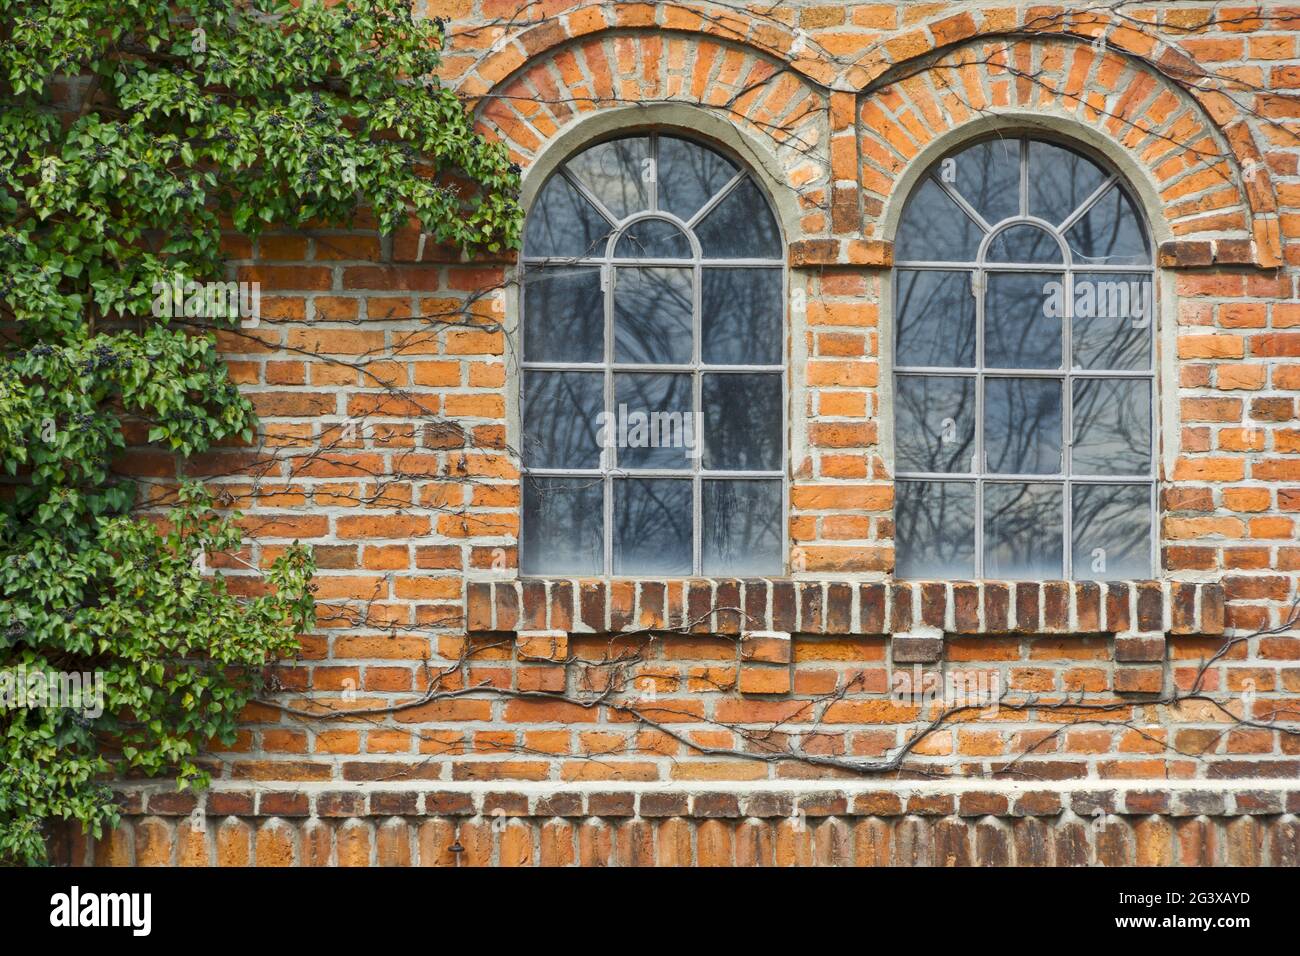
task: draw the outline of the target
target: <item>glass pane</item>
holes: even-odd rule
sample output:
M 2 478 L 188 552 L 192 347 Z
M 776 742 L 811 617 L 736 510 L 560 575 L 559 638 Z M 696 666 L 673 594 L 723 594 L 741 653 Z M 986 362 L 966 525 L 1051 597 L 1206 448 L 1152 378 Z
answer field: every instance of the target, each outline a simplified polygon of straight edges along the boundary
M 931 177 L 925 177 L 908 200 L 896 234 L 895 261 L 936 261 L 969 262 L 975 260 L 983 233 L 954 200 Z
M 1041 263 L 1061 263 L 1063 259 L 1060 245 L 1054 237 L 1038 227 L 1026 224 L 1020 224 L 1009 227 L 997 234 L 990 244 L 986 257 L 989 262 L 1034 264 Z
M 1151 260 L 1144 233 L 1136 210 L 1126 194 L 1115 185 L 1104 194 L 1068 232 L 1066 238 L 1077 261 L 1084 264 L 1135 265 L 1149 264 Z
M 973 468 L 975 423 L 974 378 L 900 375 L 896 379 L 897 391 L 895 399 L 896 470 L 900 472 L 971 472 Z
M 525 273 L 524 290 L 524 314 L 525 318 L 524 355 L 526 361 L 567 362 L 601 362 L 604 356 L 604 298 L 601 288 L 599 267 L 529 267 Z
M 606 443 L 617 447 L 617 463 L 620 468 L 691 468 L 694 450 L 698 447 L 696 421 L 692 411 L 692 376 L 688 374 L 645 374 L 619 373 L 614 376 L 616 416 L 607 425 Z
M 1149 485 L 1125 485 L 1075 484 L 1072 488 L 1072 575 L 1075 579 L 1114 580 L 1148 579 L 1152 573 L 1151 538 L 1152 534 L 1151 489 Z
M 523 250 L 527 256 L 574 257 L 601 256 L 605 254 L 606 242 L 613 228 L 579 192 L 561 175 L 555 175 L 550 179 L 527 217 Z
M 1060 368 L 1062 363 L 1063 317 L 1065 313 L 1063 275 L 1050 273 L 988 273 L 985 306 L 985 364 L 992 368 Z
M 783 568 L 782 549 L 782 484 L 780 480 L 710 480 L 702 482 L 702 574 L 747 575 L 781 574 Z
M 691 258 L 693 254 L 687 237 L 680 229 L 665 220 L 653 219 L 635 221 L 619 239 L 615 248 L 615 256 L 626 258 Z
M 710 365 L 742 364 L 746 365 L 781 364 L 783 349 L 783 273 L 777 268 L 710 268 L 702 269 L 702 360 Z
M 523 457 L 525 466 L 535 468 L 597 468 L 600 463 L 600 448 L 598 437 L 604 405 L 603 392 L 603 374 L 598 372 L 552 372 L 528 371 L 524 374 L 523 421 Z
M 649 205 L 649 182 L 653 178 L 650 161 L 649 139 L 645 137 L 633 137 L 603 143 L 590 148 L 568 161 L 567 167 L 618 220 L 633 214 L 646 210 Z
M 693 493 L 690 479 L 614 479 L 613 486 L 614 526 L 613 549 L 613 574 L 646 574 L 685 575 L 693 572 Z
M 658 174 L 658 208 L 688 221 L 735 176 L 737 169 L 728 159 L 713 151 L 686 140 L 661 135 L 659 139 Z
M 705 258 L 739 258 L 780 260 L 784 255 L 779 231 L 766 198 L 751 178 L 747 178 L 729 192 L 694 228 Z
M 521 530 L 521 570 L 527 574 L 599 574 L 603 572 L 603 537 L 604 515 L 602 479 L 589 477 L 551 478 L 525 476 L 523 484 L 523 512 Z
M 614 319 L 615 360 L 626 363 L 690 363 L 693 352 L 693 287 L 691 270 L 682 268 L 657 268 L 623 267 L 615 270 Z
M 1146 475 L 1151 471 L 1151 383 L 1147 380 L 1115 379 L 1076 379 L 1073 384 L 1073 412 L 1072 473 L 1083 475 Z
M 984 487 L 984 574 L 986 578 L 1017 579 L 1060 579 L 1063 575 L 1063 487 L 1059 485 L 988 482 Z
M 1042 379 L 990 377 L 985 380 L 985 467 L 988 472 L 1002 474 L 1058 474 L 1062 472 L 1062 381 L 1054 379 Z
M 1082 369 L 1117 370 L 1147 370 L 1151 368 L 1154 319 L 1153 285 L 1150 277 L 1109 273 L 1085 273 L 1076 275 L 1074 282 L 1072 334 L 1073 368 Z
M 975 299 L 972 293 L 972 273 L 962 272 L 900 270 L 897 274 L 898 318 L 896 352 L 898 364 L 905 366 L 948 367 L 973 367 L 975 363 L 976 321 Z
M 709 470 L 775 471 L 781 469 L 782 393 L 780 375 L 775 373 L 729 373 L 703 375 L 702 400 L 704 419 L 704 467 Z
M 975 487 L 973 483 L 900 481 L 896 485 L 896 575 L 901 578 L 922 579 L 969 579 L 975 576 L 974 539 Z
M 1028 167 L 1029 214 L 1058 226 L 1106 181 L 1108 174 L 1092 161 L 1069 149 L 1049 143 L 1031 140 L 1029 144 Z
M 1020 178 L 1020 139 L 994 139 L 974 145 L 954 157 L 952 165 L 948 167 L 946 159 L 940 165 L 940 176 L 951 175 L 950 183 L 965 200 L 991 225 L 996 225 L 1001 220 L 1019 215 Z

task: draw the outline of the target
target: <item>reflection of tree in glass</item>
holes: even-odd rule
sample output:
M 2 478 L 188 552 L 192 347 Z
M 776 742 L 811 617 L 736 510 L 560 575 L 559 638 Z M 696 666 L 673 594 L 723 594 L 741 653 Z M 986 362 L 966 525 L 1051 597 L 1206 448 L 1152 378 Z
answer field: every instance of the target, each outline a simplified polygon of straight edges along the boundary
M 521 527 L 521 563 L 536 573 L 577 574 L 600 573 L 603 569 L 604 496 L 602 478 L 559 478 L 524 475 L 523 500 L 525 512 L 531 519 Z
M 703 498 L 702 558 L 704 574 L 723 568 L 734 574 L 764 574 L 779 573 L 781 569 L 781 485 L 779 481 L 715 481 L 704 482 Z
M 952 166 L 952 186 L 991 226 L 1002 220 L 1019 214 L 1020 159 L 1020 140 L 993 139 L 975 145 L 966 149 L 957 156 Z M 945 175 L 945 164 L 940 162 L 940 176 Z
M 1072 489 L 1072 522 L 1074 578 L 1142 579 L 1151 574 L 1151 544 L 1150 487 L 1143 485 L 1127 485 L 1079 484 Z
M 899 376 L 895 397 L 897 428 L 896 441 L 899 470 L 907 472 L 970 472 L 974 450 L 974 377 Z
M 990 576 L 1011 578 L 1058 577 L 1062 574 L 1063 540 L 1063 485 L 990 482 L 984 487 L 985 573 Z
M 649 202 L 648 180 L 646 176 L 650 154 L 650 145 L 648 137 L 631 137 L 598 144 L 582 152 L 568 162 L 567 167 L 618 220 L 648 208 Z
M 719 154 L 678 138 L 661 136 L 658 141 L 658 208 L 671 213 L 684 220 L 689 220 L 728 182 L 733 178 L 737 170 L 731 162 Z
M 899 272 L 897 283 L 898 338 L 895 351 L 900 365 L 922 367 L 973 367 L 975 363 L 976 333 L 974 298 L 971 294 L 971 275 L 967 272 L 905 270 Z
M 524 274 L 525 317 L 524 354 L 525 361 L 576 362 L 599 362 L 603 357 L 604 321 L 604 300 L 598 267 L 547 267 L 529 266 Z
M 1062 450 L 1061 379 L 1020 379 L 999 377 L 985 379 L 986 465 L 988 472 L 1002 474 L 1052 474 L 1062 472 Z
M 701 389 L 704 414 L 705 467 L 714 470 L 778 470 L 781 466 L 781 378 L 775 373 L 705 374 Z
M 600 451 L 597 439 L 598 414 L 603 410 L 602 376 L 598 373 L 572 372 L 528 372 L 524 403 L 523 455 L 526 466 L 549 468 L 592 468 L 598 466 Z
M 1073 401 L 1073 471 L 1078 474 L 1145 475 L 1150 469 L 1151 422 L 1150 389 L 1148 382 L 1111 379 L 1083 379 L 1075 381 Z
M 690 573 L 693 561 L 691 552 L 693 516 L 692 487 L 690 481 L 654 479 L 617 479 L 614 486 L 615 504 L 614 553 L 615 573 L 634 571 L 638 573 Z
M 693 346 L 693 291 L 692 272 L 687 269 L 647 267 L 623 267 L 618 269 L 615 279 L 615 359 L 620 362 L 657 363 L 687 363 L 691 361 Z
M 969 577 L 975 574 L 974 552 L 975 488 L 973 483 L 900 481 L 897 486 L 897 573 L 903 577 Z
M 528 256 L 578 258 L 603 254 L 612 227 L 563 175 L 557 173 L 549 180 L 528 219 L 525 232 L 524 249 Z
M 1072 327 L 1073 366 L 1093 370 L 1142 370 L 1150 368 L 1154 321 L 1152 289 L 1149 277 L 1122 273 L 1078 273 L 1074 281 L 1075 289 Z

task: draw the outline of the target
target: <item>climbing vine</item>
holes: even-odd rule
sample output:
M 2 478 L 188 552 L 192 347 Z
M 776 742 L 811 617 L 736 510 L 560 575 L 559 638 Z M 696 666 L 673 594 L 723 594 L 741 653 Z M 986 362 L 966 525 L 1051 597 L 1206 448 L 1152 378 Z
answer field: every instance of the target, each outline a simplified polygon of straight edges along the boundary
M 364 208 L 384 233 L 415 225 L 437 242 L 468 250 L 504 251 L 519 242 L 518 173 L 501 147 L 481 139 L 459 98 L 434 80 L 444 39 L 443 23 L 413 18 L 409 0 L 351 0 L 335 5 L 275 0 L 0 0 L 0 435 L 6 479 L 0 495 L 0 861 L 39 862 L 51 821 L 75 819 L 97 834 L 118 815 L 105 781 L 113 775 L 174 775 L 184 785 L 204 782 L 201 748 L 210 740 L 232 741 L 243 704 L 263 689 L 263 665 L 291 650 L 313 616 L 311 555 L 290 547 L 271 562 L 255 595 L 229 589 L 209 559 L 239 560 L 240 531 L 233 516 L 218 517 L 204 488 L 183 480 L 186 457 L 254 440 L 257 420 L 217 352 L 217 330 L 256 323 L 257 292 L 227 280 L 222 230 L 256 236 L 262 229 L 349 222 Z

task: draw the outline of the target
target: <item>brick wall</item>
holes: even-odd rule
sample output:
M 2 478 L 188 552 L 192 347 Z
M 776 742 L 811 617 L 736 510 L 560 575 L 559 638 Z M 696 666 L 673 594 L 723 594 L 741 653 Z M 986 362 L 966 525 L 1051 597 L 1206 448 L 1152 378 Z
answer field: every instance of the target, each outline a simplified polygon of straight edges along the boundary
M 447 846 L 458 840 L 468 861 L 830 861 L 1295 862 L 1294 795 L 1266 803 L 1267 820 L 1248 815 L 1255 783 L 1300 777 L 1300 737 L 1285 732 L 1300 685 L 1297 631 L 1241 637 L 1282 623 L 1297 592 L 1300 491 L 1300 309 L 1295 268 L 1300 263 L 1299 8 L 1156 3 L 1081 14 L 1030 4 L 922 3 L 646 4 L 429 0 L 427 15 L 452 18 L 446 73 L 529 174 L 548 151 L 578 146 L 590 124 L 690 118 L 756 163 L 782 212 L 790 251 L 790 578 L 770 581 L 654 582 L 519 581 L 515 573 L 520 503 L 513 259 L 464 261 L 411 230 L 384 237 L 366 225 L 227 241 L 238 278 L 262 282 L 262 322 L 222 335 L 233 373 L 264 422 L 256 447 L 223 449 L 190 464 L 241 509 L 249 543 L 238 559 L 213 560 L 235 589 L 256 592 L 262 568 L 295 539 L 315 546 L 319 625 L 277 675 L 284 692 L 251 708 L 237 744 L 216 753 L 202 845 L 150 802 L 102 846 L 69 849 L 108 862 L 448 862 Z M 918 171 L 962 137 L 997 124 L 1075 135 L 1111 157 L 1144 198 L 1160 241 L 1161 580 L 1118 584 L 893 582 L 893 502 L 884 401 L 892 222 Z M 1005 797 L 976 811 L 842 808 L 791 835 L 754 812 L 700 813 L 702 795 L 794 780 L 913 780 L 922 772 L 960 778 L 1106 782 L 1118 816 L 1092 830 L 1068 796 L 1045 813 L 1013 818 Z M 922 729 L 928 712 L 897 699 L 900 679 L 986 673 L 1020 705 L 952 721 L 910 747 L 905 763 L 871 771 Z M 375 802 L 386 786 L 489 783 L 508 796 L 511 780 L 542 789 L 495 830 L 482 793 L 456 811 Z M 587 806 L 608 784 L 687 787 L 693 799 L 659 822 L 640 804 L 626 822 Z M 173 477 L 168 459 L 140 449 L 129 463 L 163 500 Z M 1214 804 L 1179 815 L 1176 784 L 1198 782 Z M 575 813 L 546 810 L 563 793 L 578 801 Z M 320 804 L 335 789 L 352 803 Z M 248 795 L 222 810 L 222 794 Z

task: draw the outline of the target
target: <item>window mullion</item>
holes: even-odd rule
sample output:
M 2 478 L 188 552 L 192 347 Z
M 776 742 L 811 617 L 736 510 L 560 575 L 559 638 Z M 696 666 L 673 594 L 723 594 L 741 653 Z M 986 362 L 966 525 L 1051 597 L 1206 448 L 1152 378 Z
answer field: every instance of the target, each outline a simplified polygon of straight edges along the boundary
M 985 321 L 985 298 L 987 283 L 984 271 L 978 265 L 971 276 L 975 301 L 976 340 L 975 373 L 975 446 L 972 470 L 975 475 L 974 534 L 975 575 L 978 580 L 984 578 L 984 483 L 983 476 L 986 468 L 984 447 Z
M 692 270 L 692 328 L 693 340 L 692 363 L 692 411 L 699 426 L 695 439 L 698 453 L 692 460 L 692 546 L 693 574 L 702 575 L 702 484 L 701 473 L 703 453 L 704 412 L 702 404 L 702 268 L 700 260 L 696 257 Z
M 604 300 L 604 400 L 607 417 L 614 412 L 614 385 L 612 368 L 614 356 L 614 323 L 613 319 L 615 286 L 617 279 L 615 267 L 607 262 L 601 265 Z M 605 576 L 613 573 L 613 554 L 614 520 L 612 471 L 616 464 L 617 440 L 601 450 L 604 521 L 603 546 L 603 569 Z
M 1062 337 L 1062 350 L 1064 371 L 1062 405 L 1062 427 L 1063 431 L 1062 468 L 1065 476 L 1063 488 L 1063 538 L 1062 567 L 1064 580 L 1073 580 L 1072 510 L 1072 448 L 1074 440 L 1073 413 L 1073 389 L 1072 332 L 1074 292 L 1074 273 L 1072 264 L 1067 264 L 1065 271 L 1065 296 Z

